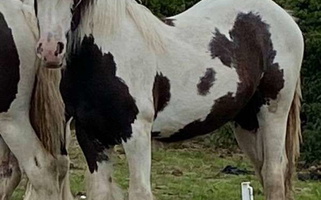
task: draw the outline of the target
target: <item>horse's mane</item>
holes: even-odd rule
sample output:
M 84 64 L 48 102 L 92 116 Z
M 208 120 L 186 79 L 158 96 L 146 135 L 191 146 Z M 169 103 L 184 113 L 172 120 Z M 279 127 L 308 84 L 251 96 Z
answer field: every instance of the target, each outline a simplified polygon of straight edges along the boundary
M 50 152 L 53 155 L 58 155 L 63 153 L 65 146 L 64 142 L 65 142 L 64 130 L 65 124 L 65 109 L 63 101 L 60 92 L 59 87 L 61 76 L 61 70 L 51 70 L 41 66 L 38 66 L 38 69 L 31 101 L 30 114 L 30 120 L 33 127 L 40 140 L 41 140 L 46 150 Z M 40 64 L 36 61 L 36 65 Z
M 91 31 L 96 34 L 104 36 L 108 35 L 110 36 L 114 35 L 118 31 L 121 24 L 124 19 L 128 16 L 132 19 L 141 34 L 150 47 L 158 52 L 163 51 L 164 49 L 164 38 L 165 32 L 163 24 L 160 20 L 156 17 L 144 6 L 134 0 L 75 0 L 74 17 L 74 22 L 79 24 L 83 28 L 84 26 L 92 23 Z

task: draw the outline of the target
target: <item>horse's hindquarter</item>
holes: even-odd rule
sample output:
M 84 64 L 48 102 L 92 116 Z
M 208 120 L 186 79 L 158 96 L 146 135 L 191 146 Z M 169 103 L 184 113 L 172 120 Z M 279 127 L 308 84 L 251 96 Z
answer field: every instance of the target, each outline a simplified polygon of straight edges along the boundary
M 270 65 L 279 64 L 278 72 L 285 76 L 280 78 L 285 80 L 285 86 L 281 88 L 287 92 L 293 93 L 297 75 L 298 77 L 302 48 L 293 50 L 293 43 L 302 43 L 299 30 L 288 14 L 273 3 L 266 1 L 259 3 L 255 1 L 217 1 L 204 1 L 195 7 L 182 14 L 172 17 L 174 26 L 173 31 L 176 39 L 171 42 L 169 55 L 160 59 L 163 64 L 157 69 L 169 79 L 171 99 L 165 109 L 158 113 L 153 128 L 153 132 L 160 132 L 163 137 L 179 132 L 199 131 L 203 134 L 212 131 L 235 117 L 235 116 L 251 98 L 257 87 L 265 66 L 254 65 L 250 66 L 250 62 L 246 62 L 242 72 L 236 68 L 226 66 L 229 60 L 222 55 L 217 55 L 214 59 L 211 45 L 226 45 L 220 50 L 225 52 L 230 41 L 235 39 L 238 33 L 252 34 L 256 35 L 261 34 L 267 35 L 273 44 L 273 49 L 261 45 L 259 51 L 272 51 L 276 51 L 275 60 Z M 262 65 L 269 59 L 269 55 L 264 58 L 260 58 L 253 49 L 247 49 L 247 54 L 255 54 L 246 57 L 252 61 L 264 59 Z M 242 26 L 246 25 L 248 29 L 266 27 L 265 32 L 237 30 L 237 17 Z M 203 81 L 208 90 L 203 93 L 198 90 Z M 239 93 L 250 93 L 244 95 L 236 101 L 230 101 Z M 227 40 L 223 42 L 217 42 L 220 36 L 225 36 Z M 244 14 L 243 18 L 238 18 L 240 12 Z M 242 80 L 241 75 L 250 76 Z M 246 87 L 239 87 L 243 81 Z M 204 6 L 206 2 L 213 6 Z M 298 61 L 290 61 L 291 57 Z M 220 54 L 217 48 L 215 54 Z M 217 124 L 207 125 L 212 122 Z M 288 35 L 294 35 L 293 39 Z M 211 83 L 205 82 L 211 79 Z M 212 38 L 216 37 L 215 42 Z M 209 73 L 212 69 L 213 73 Z

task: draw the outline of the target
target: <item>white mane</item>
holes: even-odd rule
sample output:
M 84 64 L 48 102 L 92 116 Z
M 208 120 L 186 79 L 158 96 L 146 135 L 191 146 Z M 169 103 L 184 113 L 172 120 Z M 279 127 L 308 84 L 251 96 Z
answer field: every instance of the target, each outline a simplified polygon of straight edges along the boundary
M 99 0 L 94 2 L 92 6 L 91 4 L 84 14 L 82 24 L 86 25 L 91 24 L 88 28 L 96 34 L 102 35 L 107 36 L 105 35 L 111 36 L 118 32 L 121 22 L 128 16 L 132 19 L 135 24 L 145 40 L 151 48 L 157 52 L 163 52 L 164 48 L 164 37 L 165 33 L 164 28 L 164 24 L 156 17 L 144 6 L 138 3 L 134 0 Z

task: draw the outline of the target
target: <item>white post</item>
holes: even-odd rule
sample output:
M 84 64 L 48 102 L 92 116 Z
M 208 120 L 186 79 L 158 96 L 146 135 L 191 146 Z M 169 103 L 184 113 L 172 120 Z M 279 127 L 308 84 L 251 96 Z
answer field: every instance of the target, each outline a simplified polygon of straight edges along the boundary
M 250 182 L 244 182 L 241 184 L 242 192 L 242 200 L 254 200 L 253 193 L 253 189 L 250 185 Z

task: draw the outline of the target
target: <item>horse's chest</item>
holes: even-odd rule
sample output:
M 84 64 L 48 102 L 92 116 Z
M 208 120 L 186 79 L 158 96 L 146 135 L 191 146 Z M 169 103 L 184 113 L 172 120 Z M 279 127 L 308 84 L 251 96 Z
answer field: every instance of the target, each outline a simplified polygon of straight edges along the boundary
M 132 132 L 131 125 L 134 121 L 138 112 L 135 102 L 128 89 L 126 83 L 116 76 L 116 66 L 112 54 L 103 54 L 100 50 L 94 43 L 92 38 L 84 38 L 81 48 L 77 53 L 71 56 L 67 68 L 64 72 L 61 87 L 62 95 L 66 105 L 67 114 L 74 117 L 79 128 L 92 139 L 98 139 L 103 145 L 108 146 L 121 143 L 121 140 L 125 140 L 131 136 Z

